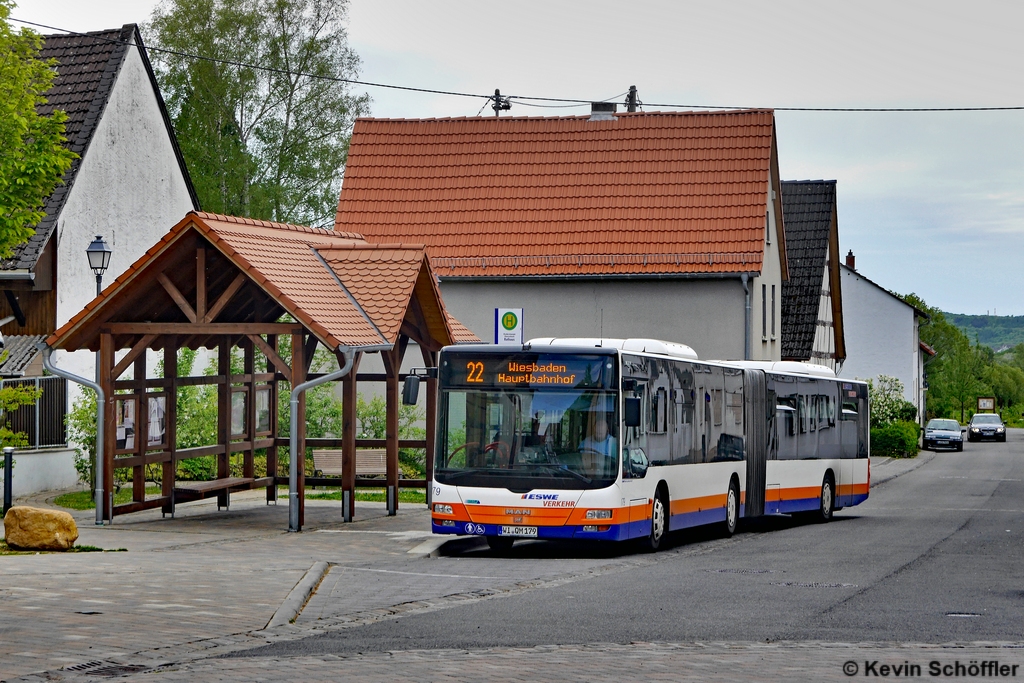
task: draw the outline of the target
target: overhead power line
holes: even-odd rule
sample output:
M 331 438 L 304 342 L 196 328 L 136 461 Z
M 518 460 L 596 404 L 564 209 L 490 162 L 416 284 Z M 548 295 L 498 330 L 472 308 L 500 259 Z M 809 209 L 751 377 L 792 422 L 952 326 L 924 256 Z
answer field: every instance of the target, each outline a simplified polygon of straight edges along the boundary
M 192 59 L 279 74 L 362 86 L 477 99 L 494 100 L 496 95 L 444 90 L 361 80 L 299 72 L 232 60 L 212 57 L 147 44 L 146 50 Z M 673 103 L 654 103 L 644 102 L 642 106 L 676 109 L 732 110 L 755 109 L 771 109 L 775 111 L 810 112 L 856 112 L 860 113 L 952 112 L 1008 111 L 1024 111 L 1024 106 L 914 107 L 815 107 L 724 105 Z M 607 101 L 613 98 L 602 100 L 516 95 L 501 96 L 502 109 L 506 108 L 503 103 L 514 103 L 526 106 L 550 108 L 565 108 L 588 105 L 596 101 Z M 120 41 L 11 17 L 10 21 L 35 27 L 115 43 Z M 562 103 L 558 106 L 535 104 L 537 102 Z

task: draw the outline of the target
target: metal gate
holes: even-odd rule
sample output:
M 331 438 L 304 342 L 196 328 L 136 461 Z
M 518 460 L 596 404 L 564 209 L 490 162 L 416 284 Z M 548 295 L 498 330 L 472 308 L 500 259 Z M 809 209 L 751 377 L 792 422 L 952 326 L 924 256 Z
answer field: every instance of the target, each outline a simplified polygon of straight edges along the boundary
M 23 432 L 27 434 L 29 448 L 63 447 L 67 445 L 67 434 L 65 420 L 67 409 L 67 380 L 60 377 L 49 376 L 45 377 L 0 381 L 0 387 L 30 386 L 42 390 L 41 396 L 32 404 L 22 406 L 7 414 L 4 420 L 8 428 L 15 432 Z

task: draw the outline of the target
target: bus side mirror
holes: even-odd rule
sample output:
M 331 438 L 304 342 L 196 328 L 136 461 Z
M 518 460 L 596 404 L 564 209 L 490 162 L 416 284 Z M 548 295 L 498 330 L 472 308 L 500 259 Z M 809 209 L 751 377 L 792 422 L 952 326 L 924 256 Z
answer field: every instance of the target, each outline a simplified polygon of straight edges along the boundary
M 641 399 L 638 397 L 626 397 L 624 400 L 624 422 L 626 427 L 639 427 L 641 423 Z
M 406 405 L 416 405 L 418 401 L 420 382 L 420 377 L 416 375 L 410 375 L 406 377 L 403 388 L 402 402 Z

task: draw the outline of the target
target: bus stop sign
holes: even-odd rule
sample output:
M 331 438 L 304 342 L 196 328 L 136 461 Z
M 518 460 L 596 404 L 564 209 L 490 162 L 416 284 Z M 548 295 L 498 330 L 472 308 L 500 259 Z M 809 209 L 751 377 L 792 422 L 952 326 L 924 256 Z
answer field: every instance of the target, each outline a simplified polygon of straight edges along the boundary
M 502 308 L 495 308 L 494 341 L 495 345 L 517 345 L 521 346 L 524 342 L 523 313 L 524 309 Z

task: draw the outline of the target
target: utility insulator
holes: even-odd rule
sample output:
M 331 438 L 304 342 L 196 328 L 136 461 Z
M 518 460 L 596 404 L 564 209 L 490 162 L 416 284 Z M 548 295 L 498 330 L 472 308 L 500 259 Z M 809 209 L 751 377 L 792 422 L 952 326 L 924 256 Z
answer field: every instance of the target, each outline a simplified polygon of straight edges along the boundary
M 626 101 L 627 112 L 636 112 L 639 101 L 636 85 L 631 85 L 629 89 Z
M 495 93 L 493 97 L 493 103 L 491 108 L 495 111 L 495 115 L 496 117 L 500 115 L 500 111 L 505 110 L 505 111 L 510 110 L 511 106 L 509 98 L 501 96 L 499 89 L 495 89 Z

